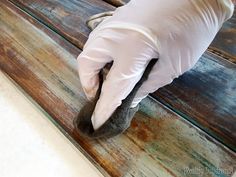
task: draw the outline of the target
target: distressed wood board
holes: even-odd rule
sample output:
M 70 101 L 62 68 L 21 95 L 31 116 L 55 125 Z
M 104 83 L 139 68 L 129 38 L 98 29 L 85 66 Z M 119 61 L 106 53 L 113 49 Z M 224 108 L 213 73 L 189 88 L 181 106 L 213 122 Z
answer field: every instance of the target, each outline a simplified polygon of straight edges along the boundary
M 235 64 L 226 61 L 220 56 L 213 55 L 209 52 L 206 52 L 200 60 L 195 68 L 178 79 L 170 85 L 151 95 L 195 124 L 217 139 L 222 142 L 235 151 L 236 151 L 236 115 L 235 111 L 236 103 L 236 94 L 233 94 L 236 86 L 235 69 Z M 98 10 L 92 10 L 95 9 L 99 9 L 99 12 L 111 10 L 114 8 L 102 1 L 95 0 L 85 1 L 75 1 L 55 0 L 57 1 L 45 0 L 36 1 L 34 0 L 10 0 L 18 6 L 41 21 L 55 31 L 80 48 L 82 48 L 86 40 L 89 33 L 89 29 L 86 26 L 85 22 L 88 17 L 98 12 Z M 224 46 L 231 48 L 235 46 L 230 43 Z M 235 25 L 233 17 L 233 21 L 226 22 L 226 24 L 231 23 Z M 233 31 L 231 34 L 233 37 Z M 227 36 L 225 40 L 227 41 Z
M 52 31 L 39 23 L 15 7 L 9 2 L 0 0 L 0 69 L 6 73 L 27 93 L 50 115 L 57 126 L 63 129 L 66 133 L 65 135 L 74 140 L 94 162 L 101 171 L 107 176 L 149 176 L 147 177 L 158 176 L 164 177 L 173 176 L 231 176 L 236 168 L 236 153 L 216 141 L 199 129 L 183 119 L 179 116 L 151 98 L 147 98 L 142 102 L 140 111 L 136 114 L 131 126 L 123 135 L 107 140 L 102 140 L 90 141 L 81 137 L 80 135 L 74 132 L 73 121 L 74 117 L 86 101 L 78 78 L 75 58 L 79 54 L 80 50 Z
M 62 36 L 78 47 L 82 49 L 83 46 L 86 41 L 90 31 L 86 24 L 86 20 L 92 15 L 100 13 L 106 11 L 115 9 L 114 7 L 102 1 L 96 0 L 18 0 L 10 0 L 16 5 L 47 26 Z
M 177 112 L 191 122 L 200 127 L 220 141 L 226 143 L 234 150 L 236 150 L 236 85 L 236 65 L 224 60 L 213 54 L 206 52 L 197 63 L 194 68 L 184 74 L 170 84 L 160 89 L 151 95 L 158 100 L 166 105 L 171 109 Z
M 48 26 L 66 38 L 71 42 L 82 49 L 84 43 L 89 33 L 89 30 L 85 23 L 85 22 L 90 16 L 101 12 L 110 11 L 116 8 L 111 5 L 118 6 L 116 7 L 126 4 L 129 0 L 107 0 L 104 2 L 97 0 L 91 0 L 87 1 L 83 0 L 74 0 L 72 1 L 64 0 L 15 0 L 10 0 L 23 9 L 29 13 L 40 21 Z M 233 17 L 225 23 L 213 42 L 212 43 L 209 48 L 209 51 L 215 53 L 232 62 L 236 63 L 236 45 L 236 11 L 234 11 Z

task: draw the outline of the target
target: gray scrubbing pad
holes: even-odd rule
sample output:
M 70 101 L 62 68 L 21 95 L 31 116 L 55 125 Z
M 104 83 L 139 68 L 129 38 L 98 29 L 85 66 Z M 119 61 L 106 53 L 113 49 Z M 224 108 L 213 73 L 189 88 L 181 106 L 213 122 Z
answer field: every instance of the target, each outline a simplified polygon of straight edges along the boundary
M 130 108 L 130 107 L 137 92 L 145 80 L 146 81 L 148 78 L 148 76 L 157 60 L 158 59 L 152 59 L 149 63 L 144 72 L 141 78 L 135 86 L 129 95 L 123 100 L 121 105 L 117 108 L 111 116 L 100 128 L 95 131 L 92 125 L 91 118 L 101 91 L 102 82 L 101 75 L 100 78 L 101 82 L 96 97 L 93 101 L 89 102 L 87 102 L 85 106 L 81 109 L 78 115 L 75 119 L 74 121 L 74 125 L 76 129 L 76 131 L 87 137 L 94 138 L 109 138 L 113 137 L 122 133 L 129 127 L 134 115 L 138 110 L 138 105 L 134 108 Z
M 128 111 L 123 112 L 122 108 L 121 107 L 117 108 L 115 112 L 113 114 L 98 130 L 94 131 L 91 120 L 91 117 L 96 104 L 95 103 L 97 102 L 88 102 L 81 110 L 79 114 L 75 120 L 75 124 L 76 128 L 81 134 L 90 138 L 110 138 L 114 136 L 118 135 L 124 132 L 130 125 L 132 119 L 134 115 L 138 110 L 138 105 L 134 108 L 129 108 Z

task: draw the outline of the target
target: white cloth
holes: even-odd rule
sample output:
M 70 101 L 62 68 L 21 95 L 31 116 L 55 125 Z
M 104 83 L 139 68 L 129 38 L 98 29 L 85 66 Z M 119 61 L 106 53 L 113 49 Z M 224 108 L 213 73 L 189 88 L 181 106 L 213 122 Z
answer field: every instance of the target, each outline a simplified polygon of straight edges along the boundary
M 96 131 L 111 115 L 131 91 L 142 75 L 143 71 L 151 58 L 160 58 L 149 75 L 149 79 L 142 85 L 135 98 L 132 107 L 136 106 L 140 101 L 150 93 L 165 85 L 171 83 L 174 79 L 193 67 L 212 41 L 224 22 L 232 16 L 234 8 L 233 3 L 229 0 L 131 0 L 128 4 L 117 9 L 112 16 L 105 20 L 91 33 L 82 53 L 78 56 L 78 69 L 81 82 L 88 99 L 93 99 L 98 88 L 98 74 L 100 70 L 107 62 L 114 61 L 113 65 L 103 85 L 101 94 L 92 117 L 93 126 Z

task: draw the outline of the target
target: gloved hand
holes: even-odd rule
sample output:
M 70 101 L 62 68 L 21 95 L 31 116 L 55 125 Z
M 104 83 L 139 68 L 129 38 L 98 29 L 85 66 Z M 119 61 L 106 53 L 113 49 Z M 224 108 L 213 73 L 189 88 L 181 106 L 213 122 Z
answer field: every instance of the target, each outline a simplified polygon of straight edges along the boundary
M 230 0 L 177 0 L 135 0 L 130 2 L 126 5 L 117 9 L 112 16 L 106 19 L 90 34 L 89 38 L 84 47 L 83 51 L 78 58 L 78 70 L 83 89 L 88 99 L 93 99 L 98 88 L 99 82 L 98 73 L 104 67 L 106 63 L 113 61 L 113 65 L 107 76 L 106 80 L 103 84 L 101 94 L 92 117 L 93 128 L 96 130 L 106 121 L 131 91 L 142 75 L 149 61 L 153 58 L 160 58 L 151 72 L 147 81 L 142 85 L 133 102 L 132 107 L 134 107 L 144 98 L 150 93 L 165 85 L 169 84 L 175 78 L 192 68 L 197 61 L 207 48 L 224 22 L 232 16 L 234 7 Z

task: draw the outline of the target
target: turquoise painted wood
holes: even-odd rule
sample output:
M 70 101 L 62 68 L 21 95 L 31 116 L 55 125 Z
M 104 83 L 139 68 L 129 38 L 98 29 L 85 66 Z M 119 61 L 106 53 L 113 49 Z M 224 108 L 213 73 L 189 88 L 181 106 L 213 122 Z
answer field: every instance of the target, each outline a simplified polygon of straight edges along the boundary
M 114 7 L 104 2 L 97 0 L 38 0 L 10 0 L 16 5 L 47 26 L 56 32 L 75 45 L 82 49 L 83 46 L 86 41 L 90 31 L 86 24 L 86 20 L 92 15 L 103 12 L 109 10 L 114 10 Z
M 235 110 L 236 105 L 235 98 L 236 100 L 235 87 L 236 81 L 234 76 L 235 74 L 235 64 L 225 61 L 223 57 L 218 55 L 213 55 L 212 52 L 206 52 L 202 57 L 197 65 L 197 67 L 174 81 L 171 85 L 167 86 L 151 95 L 160 101 L 171 109 L 201 128 L 209 134 L 235 151 L 236 151 L 236 117 Z M 114 9 L 112 6 L 102 1 L 95 0 L 83 1 L 74 1 L 58 0 L 54 1 L 50 0 L 10 0 L 21 8 L 38 19 L 72 43 L 82 49 L 89 33 L 89 31 L 85 23 L 86 19 L 93 14 Z M 235 36 L 234 33 L 235 18 L 232 18 L 232 20 L 226 23 L 224 29 L 233 28 L 232 29 L 228 36 L 220 32 L 219 34 L 227 41 L 230 35 Z M 229 43 L 219 41 L 217 44 L 224 44 L 219 51 L 224 50 L 224 46 L 232 50 L 236 46 Z M 234 37 L 230 38 L 234 41 Z M 229 58 L 233 60 L 235 58 Z
M 216 55 L 206 52 L 197 63 L 194 68 L 184 74 L 177 79 L 176 79 L 169 85 L 160 89 L 151 95 L 156 99 L 187 119 L 220 141 L 226 144 L 236 152 L 236 79 L 236 65 L 229 62 Z
M 218 177 L 231 176 L 236 168 L 236 154 L 193 125 L 151 98 L 143 100 L 140 111 L 136 114 L 131 126 L 125 133 L 112 139 L 91 141 L 83 138 L 74 131 L 73 122 L 74 117 L 78 112 L 85 102 L 85 98 L 78 77 L 75 58 L 81 51 L 66 40 L 18 9 L 9 2 L 0 0 L 0 69 L 5 72 L 50 115 L 49 117 L 53 122 L 101 171 L 106 176 L 110 176 L 114 177 L 123 176 L 145 176 L 150 177 L 159 176 L 163 177 L 174 176 L 182 177 L 187 176 L 197 176 L 201 177 L 216 176 Z

